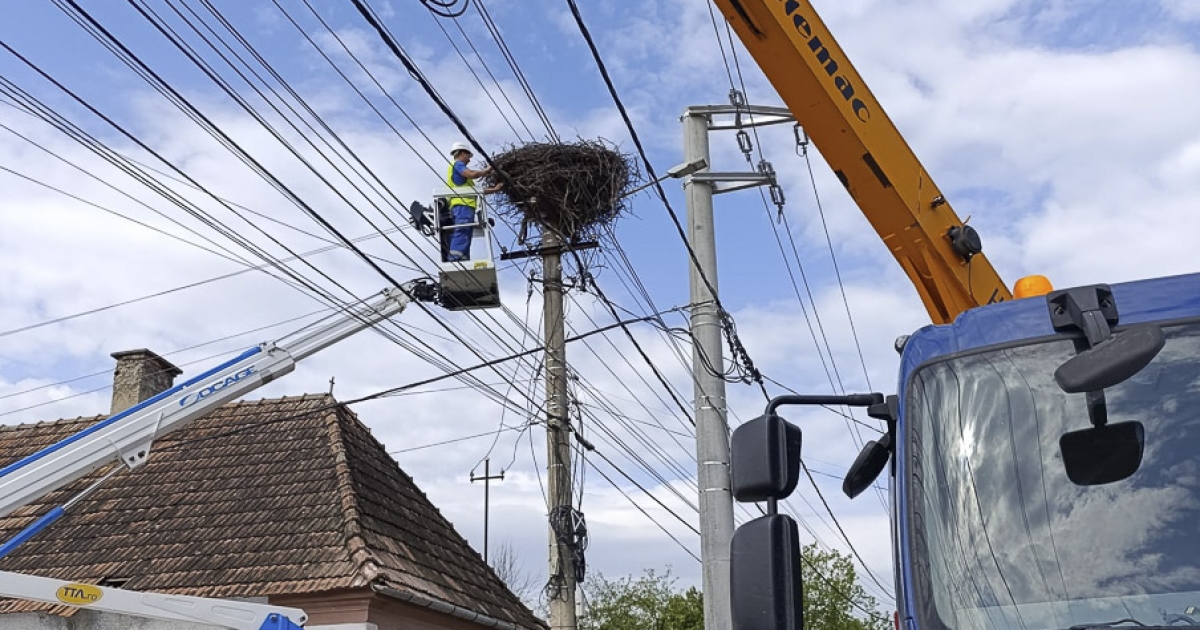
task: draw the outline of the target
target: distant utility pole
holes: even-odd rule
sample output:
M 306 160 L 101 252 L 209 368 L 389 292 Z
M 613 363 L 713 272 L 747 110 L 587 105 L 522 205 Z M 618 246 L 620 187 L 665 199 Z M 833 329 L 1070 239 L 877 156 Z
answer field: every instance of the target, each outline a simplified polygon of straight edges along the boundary
M 693 340 L 694 408 L 696 427 L 704 614 L 706 630 L 731 630 L 730 590 L 730 544 L 734 529 L 729 467 L 729 448 L 721 318 L 717 304 L 717 268 L 713 210 L 713 195 L 763 185 L 776 186 L 773 172 L 765 162 L 760 162 L 759 172 L 714 172 L 705 167 L 684 179 L 688 217 L 689 241 L 696 262 L 689 261 L 691 308 L 690 328 Z M 710 130 L 732 129 L 793 121 L 790 112 L 784 108 L 751 107 L 735 97 L 733 105 L 688 107 L 683 115 L 685 163 L 711 164 L 708 135 Z M 734 123 L 715 122 L 715 117 L 734 115 Z
M 552 630 L 576 630 L 576 584 L 575 554 L 572 531 L 565 531 L 573 521 L 570 438 L 568 416 L 567 368 L 564 339 L 565 333 L 561 255 L 563 243 L 553 230 L 543 229 L 542 253 L 543 269 L 543 308 L 545 335 L 545 355 L 548 467 L 548 499 L 551 522 L 550 535 L 549 572 L 551 584 L 548 590 L 550 602 L 550 621 Z
M 485 470 L 483 476 L 476 476 L 473 470 L 470 477 L 471 482 L 483 481 L 485 490 L 484 521 L 484 527 L 483 556 L 486 565 L 488 561 L 489 539 L 490 485 L 491 480 L 504 480 L 504 470 L 502 469 L 499 475 L 495 476 L 490 475 L 490 458 L 485 458 Z

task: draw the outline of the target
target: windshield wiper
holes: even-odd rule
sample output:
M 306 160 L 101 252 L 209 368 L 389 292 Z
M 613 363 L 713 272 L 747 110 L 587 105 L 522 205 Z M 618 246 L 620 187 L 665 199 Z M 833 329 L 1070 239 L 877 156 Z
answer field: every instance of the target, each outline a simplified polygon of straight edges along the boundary
M 1104 628 L 1109 628 L 1128 623 L 1141 627 L 1148 627 L 1147 624 L 1131 618 L 1127 618 L 1114 621 L 1079 624 L 1070 626 L 1067 630 L 1092 630 Z
M 1172 623 L 1164 624 L 1157 624 L 1153 625 L 1144 623 L 1132 618 L 1117 620 L 1117 621 L 1079 624 L 1071 626 L 1065 630 L 1100 630 L 1117 627 L 1123 624 L 1131 624 L 1139 630 L 1187 630 L 1200 629 L 1200 625 L 1192 623 L 1176 624 Z

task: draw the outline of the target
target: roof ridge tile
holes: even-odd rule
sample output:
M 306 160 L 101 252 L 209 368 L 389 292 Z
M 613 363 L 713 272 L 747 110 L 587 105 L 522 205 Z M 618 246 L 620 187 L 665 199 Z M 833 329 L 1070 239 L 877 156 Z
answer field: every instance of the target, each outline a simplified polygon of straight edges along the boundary
M 351 561 L 356 565 L 358 576 L 367 583 L 375 582 L 381 574 L 380 563 L 362 535 L 361 511 L 355 491 L 347 456 L 346 446 L 342 433 L 339 412 L 345 406 L 339 405 L 331 409 L 324 419 L 326 432 L 334 458 L 338 492 L 344 517 L 342 530 L 343 540 Z
M 106 418 L 107 414 L 98 414 L 91 416 L 79 416 L 72 418 L 63 418 L 47 421 L 40 421 L 28 423 L 10 424 L 0 424 L 0 431 L 8 431 L 25 430 L 37 427 L 53 426 L 57 425 L 70 423 L 95 422 Z

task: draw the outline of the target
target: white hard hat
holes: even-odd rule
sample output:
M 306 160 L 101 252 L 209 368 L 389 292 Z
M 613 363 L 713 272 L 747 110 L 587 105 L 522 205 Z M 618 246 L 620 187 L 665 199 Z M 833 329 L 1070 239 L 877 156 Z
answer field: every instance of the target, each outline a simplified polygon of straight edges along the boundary
M 460 141 L 461 142 L 455 142 L 451 145 L 449 153 L 452 157 L 453 156 L 460 151 L 465 151 L 473 153 L 470 147 L 466 144 Z

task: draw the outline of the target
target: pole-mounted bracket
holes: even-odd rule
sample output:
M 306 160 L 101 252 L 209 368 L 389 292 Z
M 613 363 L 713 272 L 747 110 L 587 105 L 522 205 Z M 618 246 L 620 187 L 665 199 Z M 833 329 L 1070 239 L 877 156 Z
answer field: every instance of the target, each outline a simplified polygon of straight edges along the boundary
M 540 256 L 548 254 L 560 254 L 571 251 L 578 251 L 598 248 L 600 244 L 596 241 L 584 241 L 580 242 L 550 247 L 544 247 L 532 248 L 502 253 L 500 257 L 501 260 L 509 260 Z
M 699 115 L 707 118 L 709 131 L 738 129 L 765 126 L 785 123 L 790 124 L 795 123 L 795 118 L 789 108 L 752 105 L 710 105 L 708 106 L 690 106 L 685 109 L 684 117 Z M 724 117 L 731 117 L 727 121 Z
M 773 176 L 755 172 L 709 172 L 694 173 L 683 182 L 685 186 L 695 183 L 703 183 L 711 186 L 714 194 L 718 194 L 762 186 L 770 186 L 776 182 Z
M 1053 292 L 1047 296 L 1047 303 L 1050 313 L 1051 322 L 1055 330 L 1060 332 L 1078 329 L 1085 334 L 1089 348 L 1112 337 L 1111 327 L 1120 322 L 1117 308 L 1110 286 L 1103 284 L 1098 284 Z

